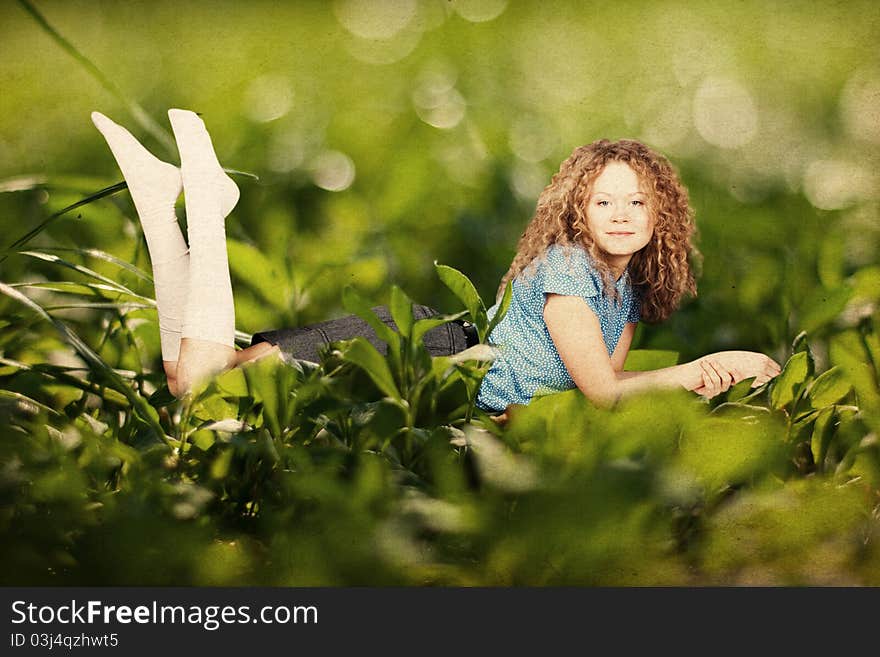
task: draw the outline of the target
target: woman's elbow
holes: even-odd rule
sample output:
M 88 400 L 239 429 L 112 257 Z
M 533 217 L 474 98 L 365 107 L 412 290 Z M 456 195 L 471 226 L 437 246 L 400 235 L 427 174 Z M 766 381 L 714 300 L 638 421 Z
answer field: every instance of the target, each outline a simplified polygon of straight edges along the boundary
M 606 381 L 600 382 L 592 381 L 588 384 L 579 384 L 577 386 L 584 396 L 594 404 L 601 407 L 611 407 L 620 399 L 622 392 L 615 377 L 615 381 Z

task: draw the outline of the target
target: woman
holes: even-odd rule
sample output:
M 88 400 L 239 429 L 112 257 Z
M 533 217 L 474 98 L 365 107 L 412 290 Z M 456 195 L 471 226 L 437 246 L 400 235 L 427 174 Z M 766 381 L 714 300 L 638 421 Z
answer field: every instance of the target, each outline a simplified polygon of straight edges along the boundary
M 510 404 L 525 404 L 537 394 L 579 387 L 590 400 L 605 403 L 646 388 L 680 386 L 710 397 L 749 377 L 758 386 L 779 373 L 779 365 L 761 353 L 738 351 L 716 353 L 686 364 L 647 372 L 623 372 L 623 366 L 639 317 L 652 321 L 664 320 L 695 287 L 688 262 L 694 228 L 687 193 L 667 160 L 636 141 L 601 141 L 576 149 L 540 196 L 536 213 L 523 235 L 513 262 L 498 291 L 512 280 L 512 300 L 509 310 L 488 338 L 498 353 L 478 392 L 477 405 L 490 412 L 503 412 Z M 378 344 L 375 334 L 357 318 L 349 317 L 306 327 L 257 334 L 251 347 L 238 351 L 234 347 L 234 308 L 226 251 L 224 220 L 238 202 L 238 188 L 222 170 L 203 122 L 194 112 L 172 108 L 168 113 L 181 156 L 180 169 L 155 158 L 127 131 L 96 111 L 91 119 L 104 136 L 126 180 L 146 236 L 155 282 L 163 361 L 169 388 L 175 396 L 184 396 L 197 382 L 239 364 L 283 350 L 297 358 L 313 357 L 317 344 L 362 335 Z M 474 342 L 463 324 L 436 328 L 425 338 L 433 355 L 456 353 Z M 177 222 L 173 206 L 182 189 L 186 199 L 189 250 Z M 432 310 L 417 306 L 416 311 L 432 315 Z M 498 303 L 488 313 L 494 317 Z

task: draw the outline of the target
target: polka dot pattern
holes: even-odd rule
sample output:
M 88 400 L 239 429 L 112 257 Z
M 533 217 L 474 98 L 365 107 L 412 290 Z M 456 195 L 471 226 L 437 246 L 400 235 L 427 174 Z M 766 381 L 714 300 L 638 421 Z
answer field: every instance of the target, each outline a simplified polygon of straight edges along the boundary
M 497 348 L 497 356 L 481 385 L 476 404 L 486 411 L 502 411 L 510 404 L 527 404 L 534 396 L 572 389 L 575 385 L 557 351 L 543 319 L 544 297 L 548 293 L 582 297 L 598 317 L 609 357 L 614 350 L 626 323 L 640 321 L 638 300 L 626 273 L 615 284 L 620 300 L 611 300 L 602 293 L 602 279 L 583 247 L 554 245 L 548 248 L 543 259 L 539 259 L 536 271 L 531 276 L 528 268 L 514 279 L 510 306 L 506 315 L 493 330 L 488 342 Z M 487 312 L 491 320 L 498 308 L 497 303 Z

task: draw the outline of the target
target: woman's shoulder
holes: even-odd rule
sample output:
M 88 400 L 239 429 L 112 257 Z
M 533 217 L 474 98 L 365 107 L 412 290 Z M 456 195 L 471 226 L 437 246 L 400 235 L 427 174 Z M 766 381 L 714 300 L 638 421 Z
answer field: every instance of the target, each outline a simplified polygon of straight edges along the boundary
M 542 258 L 548 267 L 555 269 L 563 268 L 569 271 L 594 274 L 598 271 L 585 247 L 576 243 L 553 243 L 546 248 Z
M 554 243 L 547 246 L 535 260 L 534 279 L 540 292 L 580 296 L 587 298 L 597 296 L 602 288 L 601 276 L 593 265 L 585 247 L 576 244 Z

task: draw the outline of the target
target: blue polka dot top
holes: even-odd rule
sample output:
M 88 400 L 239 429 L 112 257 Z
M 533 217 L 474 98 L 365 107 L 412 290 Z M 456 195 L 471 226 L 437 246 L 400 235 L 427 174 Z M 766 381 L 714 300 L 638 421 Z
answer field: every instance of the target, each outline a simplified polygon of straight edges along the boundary
M 482 382 L 477 398 L 477 406 L 488 411 L 502 411 L 510 404 L 527 404 L 535 396 L 572 389 L 575 385 L 556 349 L 543 319 L 544 295 L 550 293 L 582 297 L 598 317 L 609 356 L 613 353 L 626 322 L 638 322 L 640 318 L 639 303 L 626 272 L 615 284 L 620 299 L 618 303 L 604 295 L 601 275 L 592 264 L 583 246 L 554 244 L 549 247 L 532 275 L 529 267 L 515 277 L 508 312 L 493 330 L 487 341 L 496 348 L 497 356 Z M 488 310 L 490 321 L 498 309 L 497 303 Z

